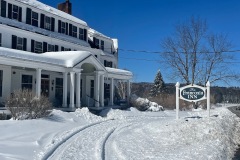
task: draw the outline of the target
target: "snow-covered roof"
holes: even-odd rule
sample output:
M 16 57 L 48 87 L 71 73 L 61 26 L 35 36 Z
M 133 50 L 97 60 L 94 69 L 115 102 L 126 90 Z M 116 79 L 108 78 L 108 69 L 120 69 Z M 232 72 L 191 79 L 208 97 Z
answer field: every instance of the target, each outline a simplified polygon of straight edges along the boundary
M 88 30 L 89 34 L 90 34 L 94 36 L 100 36 L 108 39 L 112 39 L 111 38 L 95 30 L 91 28 Z
M 87 26 L 87 23 L 86 22 L 75 17 L 71 15 L 61 11 L 52 7 L 42 3 L 36 0 L 14 0 L 16 1 L 24 3 L 28 5 L 39 9 L 50 13 L 64 18 L 77 23 Z
M 17 50 L 6 48 L 0 47 L 0 57 L 4 57 L 17 59 L 30 61 L 37 62 L 45 63 L 50 64 L 61 66 L 69 68 L 74 66 L 88 57 L 92 55 L 90 52 L 86 51 L 72 51 L 54 52 L 48 52 L 40 54 L 31 53 L 31 52 Z
M 107 67 L 105 67 L 108 73 L 116 74 L 120 75 L 129 76 L 133 76 L 132 72 L 125 70 L 113 68 Z

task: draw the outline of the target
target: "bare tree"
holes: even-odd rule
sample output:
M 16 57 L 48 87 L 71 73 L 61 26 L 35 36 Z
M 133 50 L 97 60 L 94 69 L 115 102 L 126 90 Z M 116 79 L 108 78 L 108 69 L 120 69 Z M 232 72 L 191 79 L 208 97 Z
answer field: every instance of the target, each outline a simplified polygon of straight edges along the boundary
M 175 26 L 175 35 L 171 36 L 164 39 L 161 44 L 165 52 L 161 55 L 165 62 L 166 66 L 170 68 L 172 72 L 172 78 L 176 79 L 180 77 L 184 82 L 188 84 L 192 84 L 196 83 L 198 84 L 205 85 L 207 81 L 213 82 L 218 81 L 223 81 L 227 82 L 233 79 L 235 80 L 239 78 L 236 74 L 231 71 L 225 63 L 233 58 L 230 54 L 225 52 L 231 50 L 232 46 L 226 35 L 220 34 L 209 34 L 206 21 L 199 18 L 192 17 L 190 20 L 184 23 L 181 23 Z

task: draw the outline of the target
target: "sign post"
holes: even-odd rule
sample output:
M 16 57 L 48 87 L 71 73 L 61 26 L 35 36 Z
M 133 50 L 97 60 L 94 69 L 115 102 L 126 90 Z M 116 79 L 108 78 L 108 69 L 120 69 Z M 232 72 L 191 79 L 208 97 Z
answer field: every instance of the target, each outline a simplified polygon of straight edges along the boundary
M 210 117 L 210 82 L 208 81 L 206 85 L 207 89 L 207 105 L 208 117 Z
M 202 100 L 207 99 L 207 105 L 208 117 L 210 117 L 210 82 L 208 81 L 206 85 L 206 87 L 202 87 L 194 84 L 185 86 L 185 87 L 180 88 L 180 85 L 178 81 L 176 84 L 176 119 L 179 119 L 179 98 L 184 100 L 187 101 L 192 102 L 196 102 Z M 179 94 L 179 89 L 180 91 L 180 97 Z M 207 89 L 207 93 L 205 93 L 206 91 Z
M 179 90 L 180 84 L 178 81 L 176 84 L 176 119 L 179 119 Z

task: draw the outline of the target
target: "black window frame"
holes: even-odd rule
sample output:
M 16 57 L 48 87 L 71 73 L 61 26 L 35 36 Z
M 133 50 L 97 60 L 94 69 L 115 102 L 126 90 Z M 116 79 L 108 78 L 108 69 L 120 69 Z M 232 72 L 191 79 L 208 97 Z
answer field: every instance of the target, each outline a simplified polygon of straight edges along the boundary
M 23 50 L 24 48 L 24 38 L 20 37 L 17 37 L 16 49 L 19 50 Z
M 61 33 L 66 34 L 66 23 L 65 22 L 61 22 Z
M 39 13 L 32 11 L 31 16 L 31 22 L 32 26 L 38 27 L 39 15 Z
M 90 83 L 90 98 L 94 98 L 94 80 L 91 80 Z
M 85 40 L 84 29 L 80 28 L 79 29 L 79 39 L 84 40 Z
M 33 76 L 32 75 L 22 74 L 21 81 L 21 86 L 22 90 L 25 89 L 27 89 L 32 90 L 33 86 Z
M 55 50 L 55 45 L 49 44 L 47 44 L 47 51 L 50 52 L 54 52 Z
M 38 41 L 34 41 L 34 53 L 43 53 L 43 43 Z M 41 43 L 41 48 L 42 49 L 38 48 L 40 45 Z
M 105 41 L 101 40 L 101 50 L 105 51 L 104 50 L 104 42 Z
M 52 26 L 51 22 L 52 24 L 51 19 L 51 17 L 45 16 L 44 19 L 44 28 L 47 30 L 51 30 Z M 46 20 L 49 19 L 49 21 Z
M 73 25 L 72 26 L 72 37 L 78 38 L 77 37 L 77 27 Z

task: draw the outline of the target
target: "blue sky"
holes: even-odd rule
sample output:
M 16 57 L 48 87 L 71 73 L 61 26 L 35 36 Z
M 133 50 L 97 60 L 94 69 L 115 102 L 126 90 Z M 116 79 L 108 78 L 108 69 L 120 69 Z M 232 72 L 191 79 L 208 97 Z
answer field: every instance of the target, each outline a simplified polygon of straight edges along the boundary
M 203 19 L 206 19 L 208 24 L 209 30 L 215 33 L 226 33 L 233 44 L 235 49 L 240 49 L 240 0 L 101 0 L 70 0 L 73 5 L 73 15 L 87 22 L 90 27 L 108 36 L 119 40 L 119 48 L 126 50 L 130 49 L 135 50 L 161 51 L 160 43 L 163 38 L 171 35 L 174 31 L 174 24 L 188 19 L 192 16 L 198 16 Z M 175 82 L 167 78 L 167 74 L 161 65 L 157 60 L 161 60 L 158 54 L 125 51 L 119 50 L 119 68 L 131 70 L 134 74 L 134 81 L 139 82 L 153 82 L 157 71 L 159 68 L 161 71 L 165 82 Z M 65 0 L 39 0 L 48 5 L 55 7 Z M 235 63 L 233 67 L 237 69 L 240 64 Z M 137 59 L 148 59 L 152 61 L 134 60 Z

